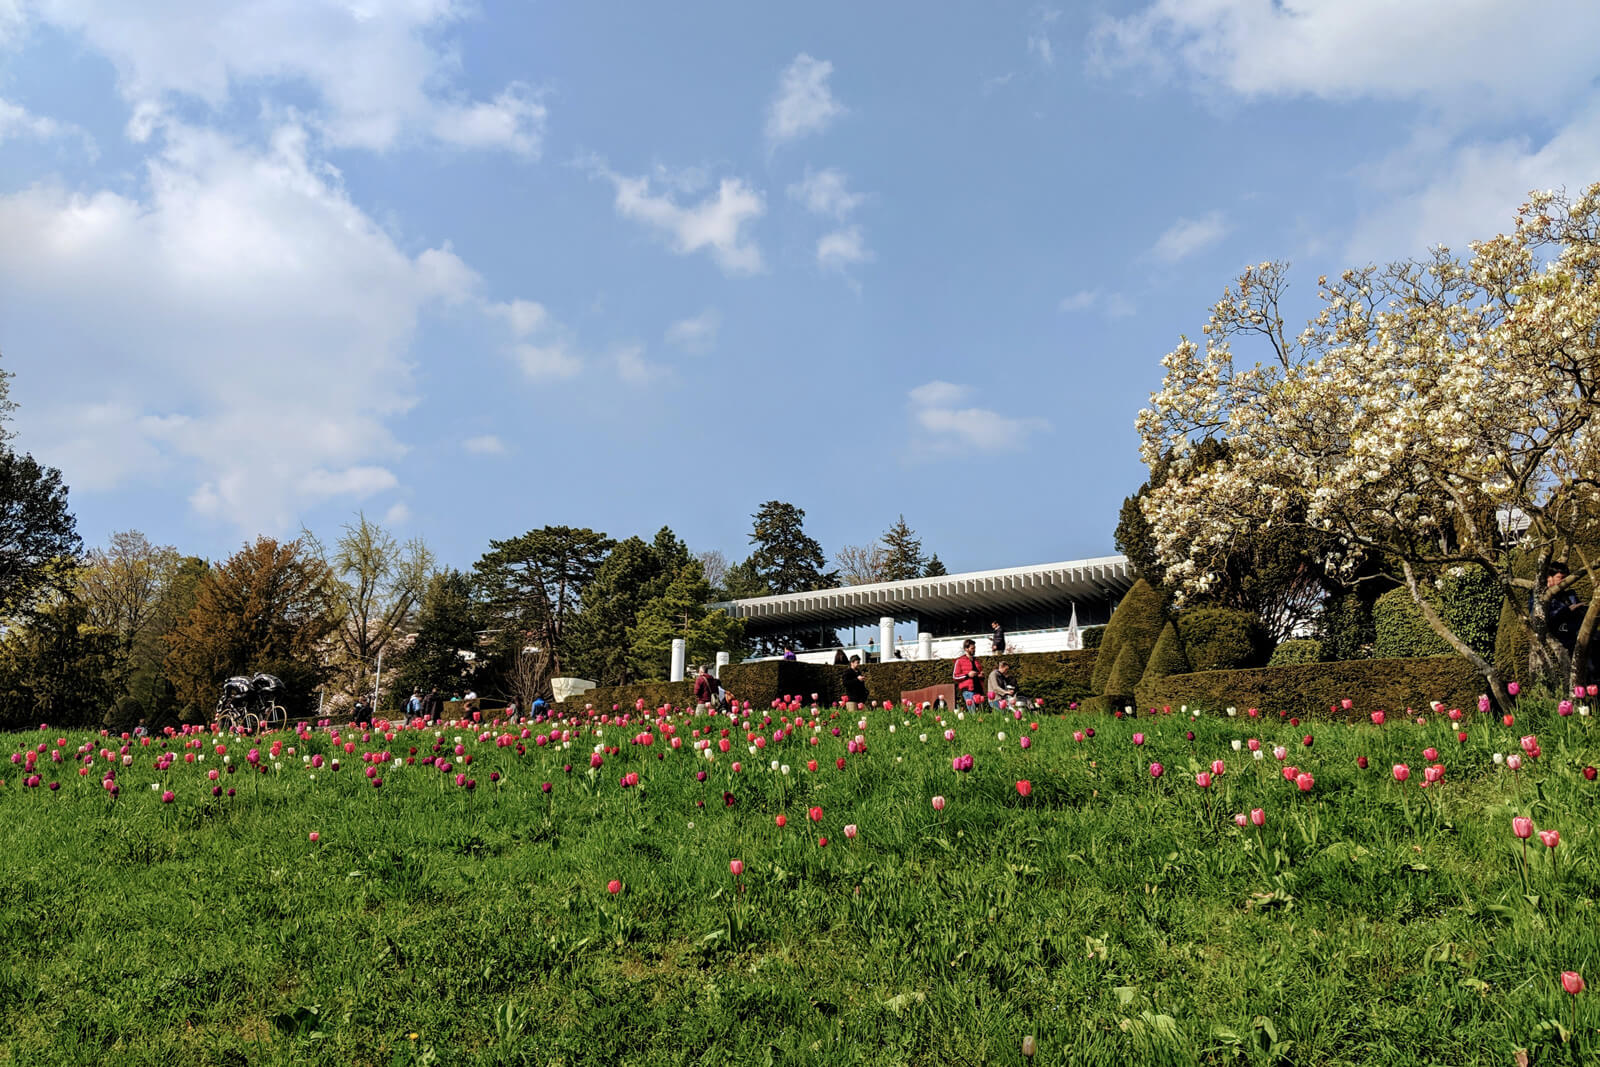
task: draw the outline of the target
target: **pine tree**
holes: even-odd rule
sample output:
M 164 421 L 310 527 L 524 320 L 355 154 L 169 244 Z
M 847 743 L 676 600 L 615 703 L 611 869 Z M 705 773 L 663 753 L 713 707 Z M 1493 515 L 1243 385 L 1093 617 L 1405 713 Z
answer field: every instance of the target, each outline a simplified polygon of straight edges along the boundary
M 921 541 L 907 524 L 902 513 L 892 527 L 879 539 L 886 553 L 882 567 L 883 581 L 895 581 L 916 578 L 923 575 L 925 566 Z
M 837 575 L 822 570 L 825 560 L 820 544 L 803 532 L 804 510 L 790 504 L 774 500 L 765 503 L 753 517 L 754 525 L 750 540 L 756 547 L 749 561 L 772 593 L 782 594 L 830 588 L 836 583 Z
M 930 556 L 924 568 L 923 573 L 923 577 L 935 577 L 947 575 L 948 571 L 936 553 Z
M 632 671 L 637 677 L 657 679 L 664 677 L 670 664 L 672 640 L 683 637 L 690 663 L 710 661 L 719 650 L 737 655 L 743 643 L 743 621 L 730 618 L 722 609 L 711 611 L 705 607 L 710 591 L 700 561 L 692 559 L 679 568 L 661 596 L 654 598 L 639 612 L 636 624 L 627 631 Z

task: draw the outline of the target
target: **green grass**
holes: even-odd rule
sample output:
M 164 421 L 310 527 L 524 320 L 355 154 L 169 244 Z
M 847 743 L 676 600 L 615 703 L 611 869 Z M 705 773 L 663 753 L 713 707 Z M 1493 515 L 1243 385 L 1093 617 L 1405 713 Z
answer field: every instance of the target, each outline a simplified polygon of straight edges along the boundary
M 1207 715 L 1120 720 L 1046 716 L 1030 727 L 998 713 L 943 724 L 875 710 L 865 731 L 843 712 L 752 755 L 735 727 L 732 752 L 708 762 L 692 750 L 697 720 L 676 719 L 683 747 L 631 745 L 639 725 L 604 727 L 603 743 L 621 747 L 590 775 L 591 738 L 518 752 L 460 727 L 444 730 L 444 754 L 462 737 L 476 790 L 426 766 L 434 732 L 360 738 L 339 771 L 305 765 L 302 756 L 336 752 L 328 736 L 285 737 L 280 771 L 241 768 L 249 743 L 230 743 L 232 797 L 212 798 L 213 743 L 157 772 L 163 738 L 133 749 L 114 800 L 101 785 L 104 738 L 68 734 L 61 765 L 40 757 L 41 788 L 24 788 L 22 768 L 1 762 L 0 1063 L 1013 1064 L 1034 1034 L 1040 1063 L 1451 1064 L 1600 1061 L 1600 1007 L 1561 992 L 1564 969 L 1600 981 L 1594 783 L 1579 772 L 1600 757 L 1593 720 L 1525 707 L 1513 728 L 1472 712 L 1467 743 L 1441 715 L 1420 726 L 1394 713 L 1383 728 Z M 1559 876 L 1534 837 L 1525 879 L 1512 814 L 1561 831 Z M 383 767 L 381 790 L 368 784 L 360 753 L 416 746 L 418 765 Z M 1544 752 L 1515 776 L 1489 759 L 1537 728 Z M 1308 795 L 1280 778 L 1273 745 L 1316 778 Z M 1419 789 L 1428 744 L 1449 770 L 1441 786 Z M 1203 794 L 1193 775 L 1219 757 L 1229 769 Z M 56 742 L 49 732 L 7 736 L 8 752 Z M 1233 815 L 1263 807 L 1267 825 L 1240 831 Z M 1402 758 L 1414 772 L 1402 795 L 1388 768 Z M 1230 746 L 1253 736 L 1265 742 L 1262 762 Z M 80 777 L 76 747 L 89 741 L 96 763 Z M 952 772 L 951 755 L 973 754 L 971 774 Z M 859 731 L 870 750 L 847 755 L 844 744 Z M 177 793 L 166 806 L 150 783 Z

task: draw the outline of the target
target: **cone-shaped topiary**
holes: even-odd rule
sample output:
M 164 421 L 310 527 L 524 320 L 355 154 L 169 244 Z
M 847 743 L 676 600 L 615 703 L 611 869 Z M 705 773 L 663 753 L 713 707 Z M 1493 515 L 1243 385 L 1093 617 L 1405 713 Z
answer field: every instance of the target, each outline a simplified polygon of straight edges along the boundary
M 1236 609 L 1220 607 L 1202 607 L 1182 612 L 1177 621 L 1178 632 L 1193 672 L 1240 668 L 1259 665 L 1258 653 L 1263 644 L 1259 624 L 1251 613 Z
M 1170 674 L 1186 673 L 1191 669 L 1183 649 L 1176 626 L 1169 620 L 1163 628 L 1141 677 L 1141 683 L 1151 683 Z
M 1135 673 L 1133 683 L 1137 681 L 1166 621 L 1160 596 L 1148 582 L 1141 578 L 1135 582 L 1112 615 L 1100 647 L 1091 685 L 1098 694 L 1115 692 L 1132 695 L 1133 687 L 1115 691 L 1107 687 L 1125 644 L 1131 647 Z
M 1124 704 L 1134 703 L 1134 695 L 1143 674 L 1145 657 L 1139 655 L 1133 642 L 1124 640 L 1118 653 L 1107 683 L 1106 697 L 1114 710 Z
M 1493 660 L 1496 671 L 1504 682 L 1516 681 L 1520 684 L 1527 684 L 1529 677 L 1530 637 L 1526 626 L 1507 597 L 1503 601 L 1497 629 Z

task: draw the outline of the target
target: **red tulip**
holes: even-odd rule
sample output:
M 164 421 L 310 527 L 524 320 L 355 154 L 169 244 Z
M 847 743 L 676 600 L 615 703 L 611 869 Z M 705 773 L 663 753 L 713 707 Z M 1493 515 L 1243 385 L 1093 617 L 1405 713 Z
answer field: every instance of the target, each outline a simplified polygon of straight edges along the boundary
M 1295 783 L 1300 792 L 1309 792 L 1313 789 L 1314 783 L 1314 778 L 1309 772 L 1303 772 L 1295 777 Z
M 780 829 L 785 827 L 787 822 L 786 815 L 782 814 L 775 815 L 775 825 Z
M 808 816 L 812 822 L 820 822 L 823 816 L 823 809 L 819 806 L 812 806 L 808 812 Z
M 1208 788 L 1212 783 L 1212 775 L 1208 772 L 1200 772 L 1195 775 L 1195 782 L 1198 787 L 1203 789 Z
M 1516 837 L 1524 840 L 1532 836 L 1533 830 L 1533 824 L 1531 818 L 1518 816 L 1513 818 L 1512 823 L 1513 831 Z
M 1563 971 L 1560 977 L 1563 989 L 1570 995 L 1575 996 L 1584 990 L 1585 986 L 1584 980 L 1579 973 L 1571 971 Z
M 611 879 L 607 885 L 607 891 L 614 895 L 620 893 L 622 889 L 622 883 L 616 879 Z
M 1542 843 L 1549 849 L 1554 849 L 1560 844 L 1560 836 L 1558 831 L 1554 830 L 1540 830 L 1538 835 Z
M 1026 797 L 1030 796 L 1032 791 L 1032 785 L 1030 780 L 1020 780 L 1016 782 L 1016 788 L 1019 795 Z
M 1408 766 L 1404 764 L 1395 764 L 1392 772 L 1395 780 L 1402 783 L 1406 781 L 1410 775 L 1410 771 Z
M 730 874 L 735 877 L 741 876 L 744 872 L 745 867 L 744 862 L 740 859 L 735 858 L 729 861 L 729 866 Z

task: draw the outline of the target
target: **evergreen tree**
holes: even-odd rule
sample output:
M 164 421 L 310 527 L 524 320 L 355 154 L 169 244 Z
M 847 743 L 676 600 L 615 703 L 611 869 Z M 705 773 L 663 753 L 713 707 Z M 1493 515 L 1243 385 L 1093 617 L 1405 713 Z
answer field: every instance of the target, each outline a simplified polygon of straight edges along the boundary
M 614 543 L 604 534 L 585 528 L 549 526 L 507 540 L 490 542 L 490 550 L 474 564 L 475 578 L 488 627 L 499 631 L 501 651 L 512 656 L 528 645 L 538 647 L 546 656 L 546 674 L 561 674 L 564 630 L 581 607 L 583 592 Z
M 481 619 L 469 576 L 458 570 L 449 569 L 431 576 L 425 589 L 415 622 L 417 627 L 413 640 L 395 656 L 395 692 L 405 699 L 414 691 L 424 694 L 436 686 L 449 697 L 456 690 L 469 684 L 475 672 Z M 473 653 L 472 658 L 462 657 L 463 652 Z
M 619 542 L 598 568 L 585 590 L 583 607 L 567 629 L 567 671 L 603 685 L 625 684 L 637 679 L 632 664 L 629 630 L 635 625 L 640 611 L 655 596 L 665 592 L 664 569 L 656 547 L 634 536 Z
M 57 726 L 97 725 L 115 695 L 120 646 L 117 634 L 92 625 L 86 603 L 74 595 L 65 595 L 36 606 L 24 622 L 7 630 L 0 642 L 0 729 L 20 729 L 46 723 Z
M 31 455 L 18 454 L 0 444 L 0 609 L 10 616 L 25 613 L 36 600 L 69 588 L 62 583 L 75 575 L 73 569 L 58 566 L 59 561 L 76 559 L 82 547 L 68 504 L 67 489 L 58 470 L 40 465 Z
M 685 638 L 689 662 L 709 662 L 719 650 L 738 656 L 743 642 L 743 622 L 729 617 L 722 609 L 711 611 L 706 608 L 710 590 L 699 561 L 691 559 L 677 570 L 662 595 L 651 600 L 639 613 L 637 623 L 628 631 L 632 670 L 640 678 L 665 678 L 670 662 L 672 640 Z
M 934 577 L 947 575 L 948 571 L 936 553 L 930 556 L 924 568 L 923 573 L 923 577 Z
M 765 503 L 753 517 L 754 525 L 750 540 L 756 547 L 749 561 L 772 593 L 782 594 L 830 588 L 836 584 L 837 575 L 823 571 L 825 557 L 819 543 L 803 532 L 804 511 L 790 504 L 774 500 Z
M 727 568 L 722 591 L 726 599 L 733 600 L 771 595 L 774 592 L 757 570 L 752 556 Z
M 883 581 L 895 581 L 916 578 L 923 575 L 927 564 L 923 557 L 921 541 L 907 524 L 902 514 L 880 540 L 885 553 L 882 568 Z

